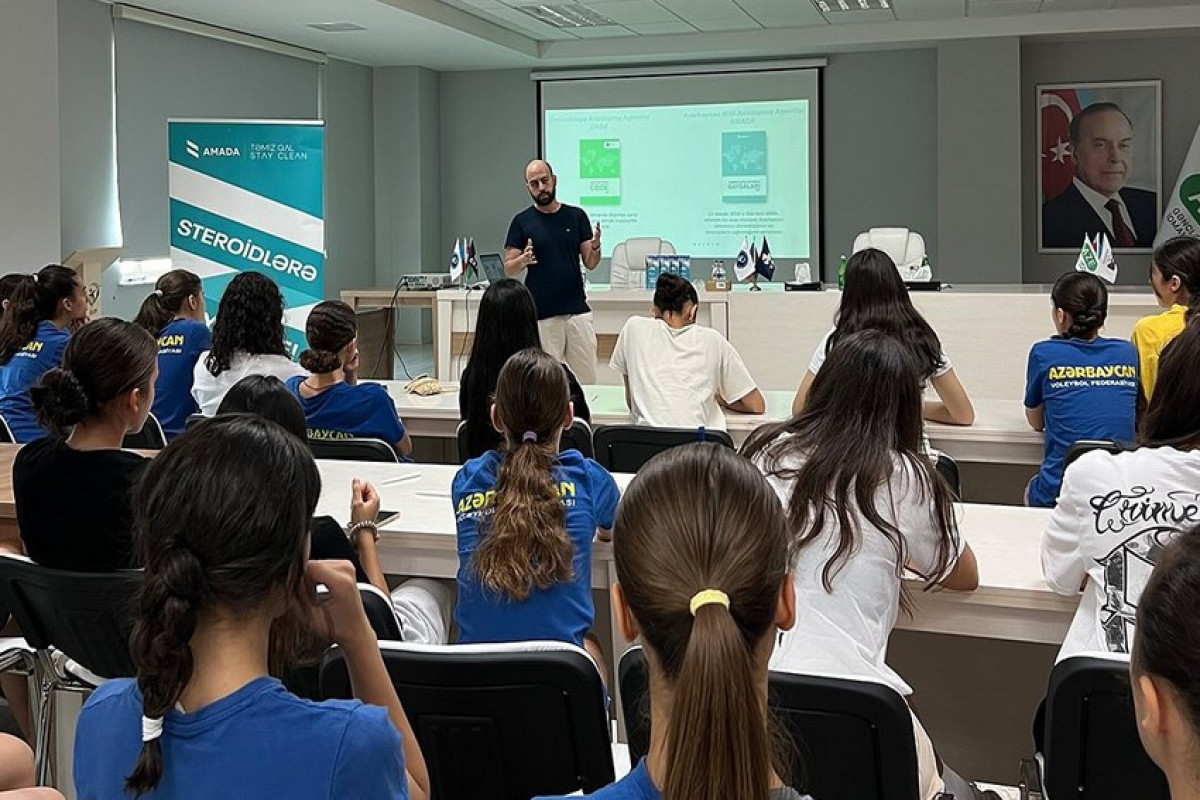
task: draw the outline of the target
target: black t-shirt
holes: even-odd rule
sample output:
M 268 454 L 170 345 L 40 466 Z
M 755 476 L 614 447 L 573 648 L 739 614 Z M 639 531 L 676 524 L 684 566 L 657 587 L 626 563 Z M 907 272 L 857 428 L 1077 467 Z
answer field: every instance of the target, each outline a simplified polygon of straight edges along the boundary
M 345 560 L 351 562 L 355 569 L 357 583 L 371 583 L 362 568 L 360 560 L 353 546 L 348 539 L 343 528 L 332 516 L 318 516 L 313 518 L 311 528 L 310 560 Z
M 131 489 L 149 460 L 134 453 L 118 450 L 83 451 L 72 448 L 62 439 L 50 437 L 37 440 L 22 447 L 13 462 L 13 491 L 20 534 L 27 553 L 37 564 L 53 568 L 87 572 L 101 572 L 133 567 Z
M 491 424 L 490 413 L 490 401 L 486 399 L 491 397 L 495 390 L 494 384 L 483 393 L 478 392 L 473 388 L 474 373 L 469 364 L 462 376 L 459 395 L 460 419 L 466 420 L 466 431 L 467 459 L 476 458 L 491 450 L 499 448 L 502 442 L 501 435 Z M 590 412 L 584 392 L 576 377 L 564 362 L 563 367 L 567 377 L 574 416 L 587 422 L 591 421 Z M 475 396 L 485 398 L 482 408 L 476 409 L 467 406 Z
M 531 206 L 515 216 L 510 225 L 505 246 L 522 250 L 531 239 L 537 263 L 527 268 L 525 284 L 533 296 L 539 320 L 556 316 L 587 313 L 590 309 L 587 304 L 581 274 L 580 244 L 593 238 L 591 224 L 585 210 L 562 203 L 558 211 L 551 214 L 544 213 Z

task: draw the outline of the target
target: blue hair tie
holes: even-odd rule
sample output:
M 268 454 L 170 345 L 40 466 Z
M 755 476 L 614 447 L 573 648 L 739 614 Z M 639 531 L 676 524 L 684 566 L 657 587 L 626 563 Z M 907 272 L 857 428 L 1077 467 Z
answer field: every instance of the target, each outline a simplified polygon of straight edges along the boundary
M 523 433 L 522 442 L 532 442 L 536 443 L 538 439 L 538 435 L 535 431 L 529 430 Z

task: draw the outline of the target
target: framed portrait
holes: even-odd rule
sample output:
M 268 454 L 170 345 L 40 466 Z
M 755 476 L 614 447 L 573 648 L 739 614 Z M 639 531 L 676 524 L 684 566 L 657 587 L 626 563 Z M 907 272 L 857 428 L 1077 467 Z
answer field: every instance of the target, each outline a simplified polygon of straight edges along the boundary
M 1161 80 L 1043 85 L 1036 86 L 1038 130 L 1038 253 L 1078 253 L 1085 237 L 1105 232 L 1117 252 L 1150 252 L 1162 217 L 1161 154 Z

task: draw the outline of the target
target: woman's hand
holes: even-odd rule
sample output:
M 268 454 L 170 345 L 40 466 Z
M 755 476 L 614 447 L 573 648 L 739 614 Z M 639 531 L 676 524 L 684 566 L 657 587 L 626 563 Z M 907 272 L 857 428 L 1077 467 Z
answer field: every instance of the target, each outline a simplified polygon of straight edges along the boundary
M 344 646 L 363 641 L 364 637 L 375 638 L 366 616 L 356 581 L 355 569 L 349 561 L 315 560 L 306 563 L 305 578 L 314 601 L 314 606 L 310 619 L 310 630 L 317 636 Z M 317 594 L 317 584 L 325 585 L 327 592 L 323 597 Z
M 378 493 L 372 485 L 368 482 L 355 478 L 352 482 L 351 509 L 351 524 L 368 520 L 373 521 L 377 518 L 380 508 L 380 498 Z

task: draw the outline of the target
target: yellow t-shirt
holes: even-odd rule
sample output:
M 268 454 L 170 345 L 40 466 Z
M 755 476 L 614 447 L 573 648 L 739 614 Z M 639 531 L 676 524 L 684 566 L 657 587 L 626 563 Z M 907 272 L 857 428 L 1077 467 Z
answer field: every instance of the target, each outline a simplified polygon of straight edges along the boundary
M 1170 341 L 1184 330 L 1187 306 L 1176 304 L 1166 311 L 1156 315 L 1143 318 L 1136 323 L 1131 338 L 1139 354 L 1139 365 L 1143 395 L 1148 404 L 1156 382 L 1159 357 L 1162 350 Z

